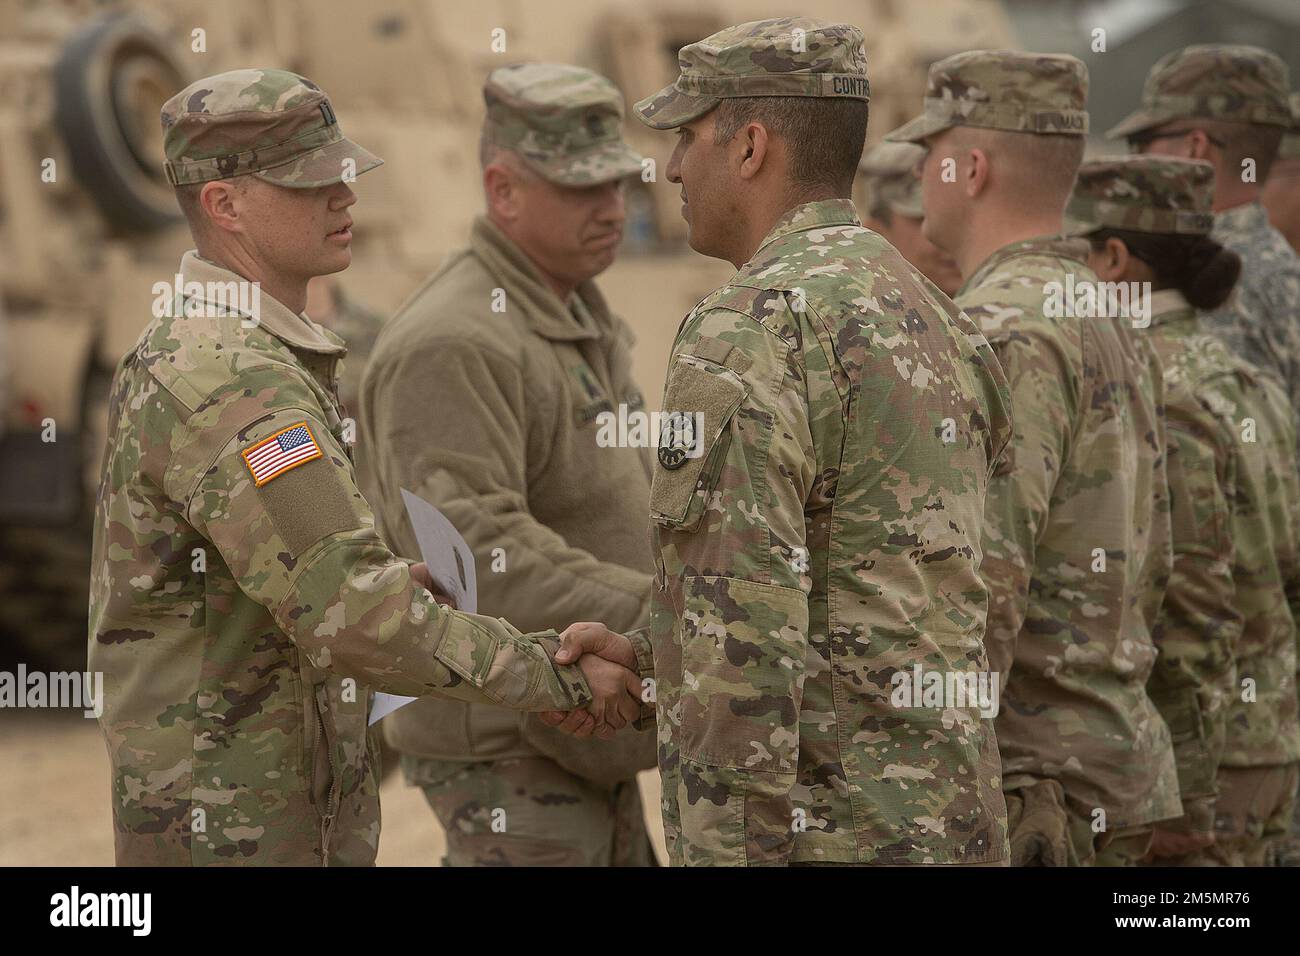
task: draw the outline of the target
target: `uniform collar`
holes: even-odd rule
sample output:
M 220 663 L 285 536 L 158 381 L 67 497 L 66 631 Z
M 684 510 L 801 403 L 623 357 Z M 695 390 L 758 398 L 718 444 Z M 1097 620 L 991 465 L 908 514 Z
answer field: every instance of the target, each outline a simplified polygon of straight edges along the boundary
M 1046 255 L 1059 258 L 1075 260 L 1086 266 L 1088 250 L 1088 241 L 1062 235 L 1035 237 L 1010 243 L 996 250 L 988 256 L 963 284 L 954 297 L 958 298 L 982 284 L 992 271 L 1012 258 L 1029 255 Z
M 518 307 L 532 330 L 544 338 L 554 341 L 581 341 L 601 338 L 611 325 L 608 309 L 603 296 L 591 280 L 582 283 L 567 302 L 562 302 L 527 255 L 484 215 L 475 218 L 471 233 L 471 249 L 487 266 L 490 273 L 503 283 L 512 309 Z
M 1195 317 L 1195 310 L 1186 299 L 1182 292 L 1175 288 L 1169 288 L 1153 292 L 1150 298 L 1151 316 L 1151 326 L 1172 324 L 1184 318 Z
M 259 316 L 249 316 L 258 320 L 258 326 L 280 339 L 292 348 L 327 355 L 343 355 L 347 351 L 341 340 L 305 316 L 294 313 L 273 297 L 261 293 L 259 301 Z M 212 283 L 220 284 L 246 281 L 243 277 L 198 255 L 197 251 L 191 249 L 181 259 L 180 272 L 183 283 L 195 282 L 203 284 Z M 195 297 L 210 302 L 206 294 Z
M 801 204 L 787 211 L 775 224 L 750 258 L 751 263 L 765 247 L 786 236 L 819 228 L 848 225 L 862 226 L 856 210 L 851 199 L 838 198 Z
M 1258 231 L 1267 227 L 1269 222 L 1266 211 L 1260 201 L 1253 201 L 1221 211 L 1215 215 L 1214 232 L 1244 234 Z

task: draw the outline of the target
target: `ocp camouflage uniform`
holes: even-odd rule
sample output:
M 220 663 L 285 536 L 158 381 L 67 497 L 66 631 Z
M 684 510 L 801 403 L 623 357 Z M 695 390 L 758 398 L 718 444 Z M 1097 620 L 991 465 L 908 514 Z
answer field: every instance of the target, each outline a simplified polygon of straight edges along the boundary
M 1067 315 L 1062 301 L 1069 276 L 1079 286 L 1098 281 L 1086 264 L 1087 244 L 1060 237 L 1035 237 L 1008 244 L 994 252 L 967 278 L 955 299 L 986 334 L 1009 378 L 1016 431 L 1008 453 L 989 486 L 982 571 L 991 592 L 987 645 L 991 666 L 1003 676 L 1002 702 L 996 722 L 1012 829 L 1013 859 L 1026 864 L 1134 863 L 1150 840 L 1144 825 L 1181 813 L 1169 730 L 1144 689 L 1158 653 L 1151 634 L 1171 564 L 1161 377 L 1155 354 L 1116 318 Z M 922 141 L 957 124 L 1025 135 L 1085 135 L 1087 67 L 1070 56 L 969 51 L 931 65 L 923 115 L 886 137 L 896 141 Z
M 655 673 L 663 815 L 670 858 L 675 865 L 747 865 L 797 863 L 983 863 L 1004 861 L 1007 853 L 996 741 L 978 706 L 894 706 L 892 677 L 915 669 L 974 677 L 988 669 L 982 642 L 987 594 L 977 572 L 986 477 L 1010 433 L 1004 379 L 981 334 L 883 239 L 861 226 L 849 199 L 832 199 L 793 207 L 777 222 L 747 264 L 687 315 L 674 342 L 663 406 L 669 417 L 652 483 L 651 518 L 658 565 L 650 642 L 636 642 L 643 673 Z M 655 128 L 671 128 L 705 114 L 723 97 L 777 89 L 790 95 L 867 97 L 863 37 L 854 27 L 793 18 L 739 25 L 682 49 L 679 81 L 635 108 Z M 807 52 L 795 52 L 794 36 L 804 38 Z
M 1300 423 L 1300 259 L 1282 235 L 1270 224 L 1266 210 L 1257 200 L 1216 213 L 1213 238 L 1242 257 L 1242 273 L 1232 298 L 1207 316 L 1207 329 L 1225 342 L 1233 352 L 1265 372 L 1275 375 L 1288 393 L 1296 421 Z M 1109 137 L 1137 141 L 1173 121 L 1202 119 L 1292 130 L 1294 121 L 1288 100 L 1289 78 L 1287 65 L 1274 53 L 1257 47 L 1224 44 L 1193 45 L 1166 55 L 1153 66 L 1144 85 L 1141 108 L 1105 134 Z
M 648 623 L 652 560 L 643 533 L 650 467 L 646 448 L 602 446 L 603 416 L 644 415 L 644 401 L 631 375 L 631 332 L 609 307 L 594 281 L 584 282 L 563 302 L 527 254 L 485 215 L 475 219 L 467 248 L 454 253 L 389 323 L 380 338 L 364 383 L 362 446 L 377 474 L 364 483 L 385 537 L 401 555 L 419 555 L 400 492 L 407 488 L 444 511 L 477 556 L 479 609 L 531 629 L 562 628 L 575 621 L 600 621 L 620 632 Z M 654 765 L 653 731 L 623 731 L 610 741 L 574 738 L 528 715 L 485 704 L 432 698 L 410 704 L 384 720 L 385 740 L 401 754 L 406 780 L 420 786 L 447 834 L 448 865 L 650 865 L 653 861 L 635 774 Z M 494 146 L 514 152 L 541 176 L 570 188 L 610 181 L 640 171 L 641 158 L 621 140 L 622 96 L 612 82 L 590 71 L 557 63 L 495 69 L 485 85 L 485 135 Z
M 858 182 L 862 185 L 867 213 L 872 218 L 885 220 L 893 214 L 915 219 L 923 218 L 920 181 L 914 173 L 915 164 L 924 156 L 924 149 L 913 144 L 880 142 L 865 152 L 858 168 Z
M 1215 845 L 1178 859 L 1160 858 L 1157 863 L 1263 863 L 1290 810 L 1300 738 L 1294 687 L 1297 585 L 1297 517 L 1300 513 L 1300 481 L 1293 466 L 1295 430 L 1283 389 L 1201 329 L 1199 315 L 1175 288 L 1153 293 L 1150 338 L 1163 363 L 1171 450 L 1169 470 L 1173 521 L 1174 567 L 1161 616 L 1160 653 L 1150 690 L 1174 736 L 1185 816 L 1180 829 L 1218 833 Z M 1107 227 L 1155 234 L 1208 235 L 1212 227 L 1213 168 L 1210 164 L 1156 156 L 1138 156 L 1085 163 L 1068 213 L 1081 232 Z M 1249 704 L 1243 700 L 1246 681 L 1258 696 Z
M 555 634 L 532 640 L 499 619 L 453 612 L 439 606 L 380 541 L 369 507 L 356 489 L 335 393 L 340 340 L 263 294 L 258 315 L 234 310 L 217 289 L 244 279 L 190 252 L 180 262 L 183 281 L 201 283 L 150 324 L 118 367 L 112 390 L 108 446 L 97 504 L 90 600 L 89 667 L 105 674 L 103 728 L 110 756 L 118 864 L 372 864 L 380 827 L 374 740 L 367 735 L 369 689 L 490 701 L 526 709 L 572 708 L 591 697 L 578 669 L 553 665 Z M 275 70 L 240 70 L 197 81 L 163 106 L 165 144 L 173 181 L 196 182 L 249 173 L 285 186 L 317 186 L 337 181 L 347 157 L 363 172 L 380 161 L 342 137 L 323 92 L 299 76 Z M 284 460 L 265 468 L 244 456 L 287 434 Z

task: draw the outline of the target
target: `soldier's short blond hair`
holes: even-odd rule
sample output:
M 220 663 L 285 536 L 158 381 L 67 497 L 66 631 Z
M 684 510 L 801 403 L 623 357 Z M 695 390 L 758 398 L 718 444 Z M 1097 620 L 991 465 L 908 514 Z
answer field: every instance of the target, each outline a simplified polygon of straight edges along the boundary
M 1027 203 L 1050 204 L 1063 210 L 1074 187 L 1085 150 L 1085 138 L 1081 136 L 1022 133 L 967 126 L 954 127 L 951 138 L 965 148 L 979 148 L 985 153 L 998 178 L 1015 182 L 1017 191 Z

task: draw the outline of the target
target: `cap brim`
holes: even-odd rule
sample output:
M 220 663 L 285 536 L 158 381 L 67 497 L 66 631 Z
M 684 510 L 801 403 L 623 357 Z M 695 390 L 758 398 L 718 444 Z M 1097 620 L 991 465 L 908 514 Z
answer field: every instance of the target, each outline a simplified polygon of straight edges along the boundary
M 715 97 L 687 95 L 677 90 L 675 86 L 670 85 L 659 92 L 636 103 L 633 109 L 640 121 L 654 129 L 665 130 L 675 128 L 699 118 L 717 106 L 722 101 Z
M 348 139 L 344 138 L 298 157 L 289 162 L 265 169 L 255 171 L 254 175 L 276 185 L 292 188 L 315 188 L 351 179 L 383 164 L 383 160 Z
M 1128 138 L 1136 134 L 1161 125 L 1173 118 L 1141 110 L 1137 110 L 1105 133 L 1105 138 L 1111 140 Z
M 630 175 L 639 174 L 642 170 L 643 157 L 629 146 L 621 141 L 614 141 L 594 148 L 574 156 L 558 158 L 544 163 L 524 158 L 527 163 L 549 181 L 566 186 L 579 186 L 596 185 L 620 179 Z
M 886 135 L 883 140 L 890 142 L 902 142 L 923 144 L 926 139 L 955 125 L 949 120 L 928 116 L 923 114 L 914 118 Z

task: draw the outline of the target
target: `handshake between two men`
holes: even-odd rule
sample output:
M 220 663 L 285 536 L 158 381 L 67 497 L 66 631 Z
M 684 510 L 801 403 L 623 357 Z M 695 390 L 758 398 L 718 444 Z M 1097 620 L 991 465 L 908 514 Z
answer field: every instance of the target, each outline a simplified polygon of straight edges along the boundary
M 592 693 L 592 701 L 585 707 L 570 712 L 545 710 L 537 715 L 544 723 L 582 739 L 594 735 L 601 739 L 610 739 L 615 733 L 637 719 L 641 711 L 642 682 L 637 672 L 636 655 L 629 640 L 598 622 L 579 622 L 570 625 L 560 636 L 561 646 L 555 656 L 556 663 L 561 665 L 578 664 Z M 411 564 L 411 576 L 429 591 L 438 603 L 455 608 L 455 603 L 435 582 L 425 563 Z

